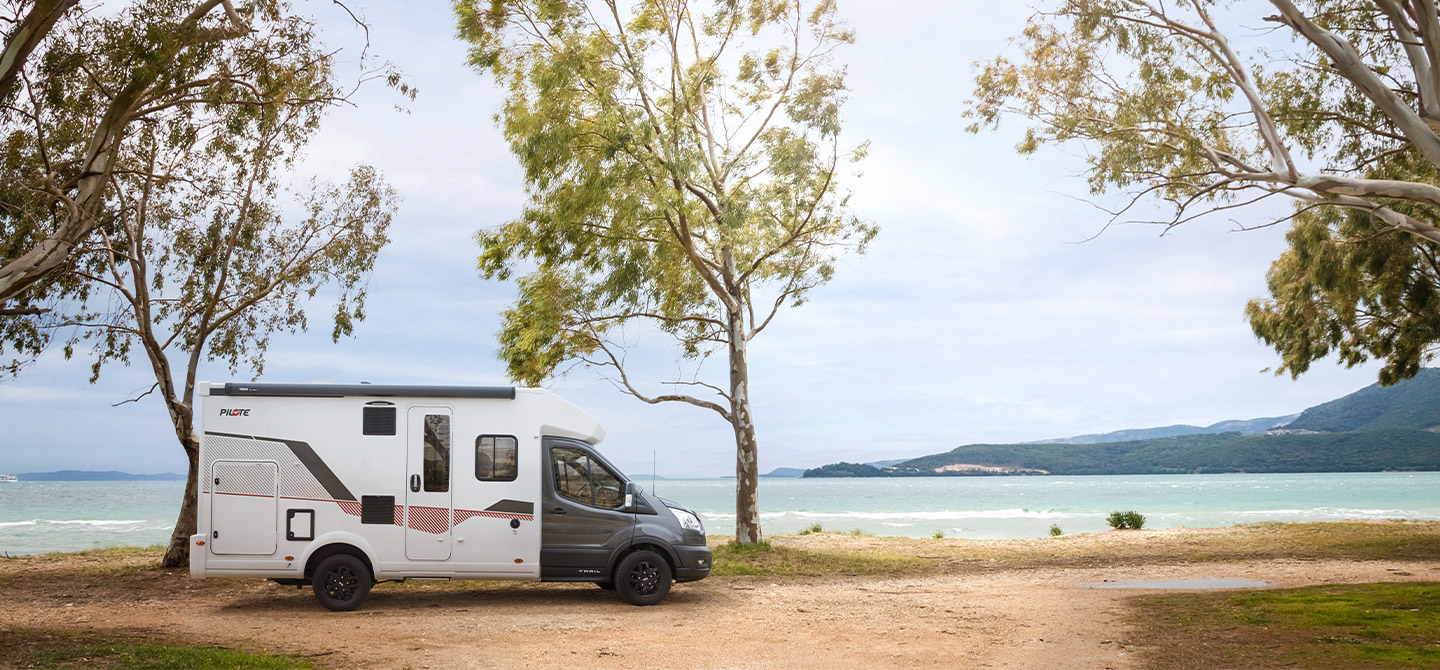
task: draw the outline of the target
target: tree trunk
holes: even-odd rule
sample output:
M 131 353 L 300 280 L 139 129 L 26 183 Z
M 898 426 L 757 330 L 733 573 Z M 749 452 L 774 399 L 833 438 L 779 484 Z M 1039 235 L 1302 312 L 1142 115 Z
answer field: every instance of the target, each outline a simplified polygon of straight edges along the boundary
M 169 544 L 162 561 L 162 567 L 171 568 L 187 566 L 189 562 L 190 538 L 197 530 L 198 481 L 199 477 L 198 444 L 192 433 L 192 439 L 183 443 L 189 462 L 186 487 L 179 515 Z
M 731 419 L 736 441 L 736 530 L 735 541 L 740 544 L 758 544 L 761 540 L 758 499 L 758 450 L 748 391 L 747 341 L 743 313 L 732 310 L 728 315 L 729 339 Z

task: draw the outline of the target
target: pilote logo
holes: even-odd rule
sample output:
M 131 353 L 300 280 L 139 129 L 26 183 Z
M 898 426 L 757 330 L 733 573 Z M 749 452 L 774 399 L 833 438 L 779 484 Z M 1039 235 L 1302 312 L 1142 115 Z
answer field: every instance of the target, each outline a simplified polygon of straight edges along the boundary
M 220 411 L 220 415 L 225 416 L 250 416 L 251 411 L 249 408 L 237 409 L 222 409 Z

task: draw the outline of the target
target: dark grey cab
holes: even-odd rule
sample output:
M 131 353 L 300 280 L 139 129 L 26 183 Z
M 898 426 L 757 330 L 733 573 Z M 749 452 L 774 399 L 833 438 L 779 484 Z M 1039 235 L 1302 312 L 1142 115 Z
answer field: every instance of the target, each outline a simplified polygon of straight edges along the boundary
M 548 469 L 542 484 L 540 564 L 542 581 L 594 582 L 603 588 L 617 590 L 626 601 L 638 605 L 657 605 L 668 593 L 672 582 L 689 582 L 709 576 L 712 558 L 699 517 L 691 511 L 643 491 L 584 442 L 558 438 L 544 438 L 541 454 Z

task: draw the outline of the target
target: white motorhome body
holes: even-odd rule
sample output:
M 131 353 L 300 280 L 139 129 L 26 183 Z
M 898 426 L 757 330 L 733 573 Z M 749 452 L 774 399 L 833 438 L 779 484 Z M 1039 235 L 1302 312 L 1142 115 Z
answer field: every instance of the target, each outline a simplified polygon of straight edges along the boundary
M 615 572 L 626 557 L 640 550 L 659 557 L 665 583 L 703 578 L 709 571 L 709 549 L 703 549 L 703 533 L 688 528 L 688 511 L 648 499 L 592 450 L 605 434 L 597 420 L 553 393 L 539 389 L 381 385 L 201 383 L 197 427 L 201 440 L 197 534 L 190 540 L 192 577 L 264 577 L 295 584 L 314 582 L 320 602 L 333 609 L 353 609 L 343 585 L 363 582 L 359 601 L 375 580 L 426 578 L 591 581 L 618 586 L 630 601 L 628 575 Z M 355 558 L 340 568 L 331 567 L 335 555 Z M 657 575 L 646 573 L 640 581 L 651 584 Z

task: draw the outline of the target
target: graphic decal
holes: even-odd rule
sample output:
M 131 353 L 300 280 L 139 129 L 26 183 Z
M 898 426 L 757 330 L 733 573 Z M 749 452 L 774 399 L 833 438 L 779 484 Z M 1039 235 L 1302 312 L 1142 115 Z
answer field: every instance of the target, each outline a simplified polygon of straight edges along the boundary
M 515 514 L 532 515 L 534 506 L 532 502 L 519 501 L 508 499 L 503 499 L 486 508 L 486 512 L 493 512 Z
M 206 431 L 207 441 L 212 437 L 274 444 L 278 443 L 287 447 L 290 453 L 303 464 L 311 477 L 332 499 L 339 500 L 353 501 L 357 498 L 352 494 L 307 443 L 291 440 Z M 207 443 L 207 451 L 213 455 L 214 451 L 209 449 Z
M 219 486 L 212 486 L 216 461 L 266 461 L 281 464 L 299 460 L 303 468 L 279 467 L 278 498 L 285 500 L 316 502 L 333 502 L 347 515 L 361 517 L 362 505 L 307 443 L 291 440 L 212 432 L 205 432 L 206 471 L 210 475 L 203 480 L 202 494 L 232 495 L 259 497 L 276 497 L 276 486 L 268 478 L 237 478 L 238 471 L 227 471 Z M 442 534 L 473 517 L 534 521 L 534 502 L 503 499 L 482 510 L 454 509 L 442 508 L 415 506 L 410 507 L 409 527 L 427 533 Z M 405 505 L 394 505 L 394 526 L 407 525 Z

